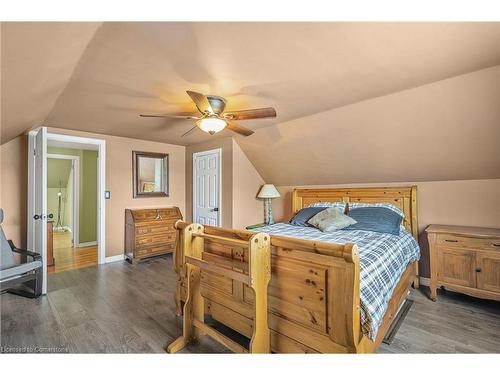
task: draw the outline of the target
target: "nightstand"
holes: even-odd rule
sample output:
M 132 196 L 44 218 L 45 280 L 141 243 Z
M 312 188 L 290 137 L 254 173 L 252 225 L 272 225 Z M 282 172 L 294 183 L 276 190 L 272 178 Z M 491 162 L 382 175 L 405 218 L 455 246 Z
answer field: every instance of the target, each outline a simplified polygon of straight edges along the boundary
M 437 288 L 441 287 L 480 298 L 500 300 L 500 229 L 441 225 L 430 225 L 426 230 L 429 243 L 431 275 L 430 284 L 431 293 L 430 297 L 434 302 L 437 297 Z
M 245 227 L 246 230 L 252 230 L 262 227 L 266 226 L 266 224 L 264 223 L 258 223 L 260 224 L 256 224 L 250 225 Z

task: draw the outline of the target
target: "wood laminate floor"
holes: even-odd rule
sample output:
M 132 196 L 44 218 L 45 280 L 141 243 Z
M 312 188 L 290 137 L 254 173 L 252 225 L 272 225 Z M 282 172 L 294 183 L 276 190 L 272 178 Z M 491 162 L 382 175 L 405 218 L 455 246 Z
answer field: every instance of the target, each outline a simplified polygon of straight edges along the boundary
M 173 297 L 176 277 L 172 267 L 172 256 L 166 256 L 145 261 L 133 266 L 124 261 L 51 274 L 48 281 L 49 295 L 33 300 L 9 294 L 0 295 L 1 319 L 1 345 L 4 350 L 26 347 L 54 348 L 58 351 L 102 353 L 130 352 L 137 353 L 164 353 L 165 344 L 181 334 L 182 320 L 175 316 Z M 440 290 L 437 303 L 430 301 L 426 296 L 427 288 L 423 287 L 410 293 L 414 303 L 390 346 L 382 344 L 379 353 L 471 353 L 500 352 L 500 303 L 478 299 Z M 222 346 L 207 338 L 202 338 L 199 343 L 190 345 L 184 352 L 220 353 L 226 351 Z
M 54 239 L 53 245 L 54 265 L 48 267 L 48 273 L 55 273 L 97 265 L 97 246 L 81 247 L 76 248 L 72 246 L 71 240 L 73 235 L 69 232 L 57 232 L 55 231 L 53 235 Z

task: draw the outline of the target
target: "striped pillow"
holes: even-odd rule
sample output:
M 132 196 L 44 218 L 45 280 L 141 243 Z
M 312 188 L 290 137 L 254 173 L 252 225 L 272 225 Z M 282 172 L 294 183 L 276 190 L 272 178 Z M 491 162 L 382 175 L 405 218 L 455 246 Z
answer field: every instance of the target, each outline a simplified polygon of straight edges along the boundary
M 346 203 L 342 201 L 336 201 L 334 202 L 316 202 L 309 205 L 308 207 L 326 207 L 324 208 L 334 207 L 338 208 L 342 213 L 345 213 L 346 205 Z

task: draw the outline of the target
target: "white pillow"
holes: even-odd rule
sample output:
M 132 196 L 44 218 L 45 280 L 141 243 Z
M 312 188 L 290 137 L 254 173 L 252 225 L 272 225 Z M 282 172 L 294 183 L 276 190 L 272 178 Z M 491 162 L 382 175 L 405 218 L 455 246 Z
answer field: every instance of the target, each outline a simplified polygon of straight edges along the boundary
M 324 232 L 328 233 L 345 228 L 353 224 L 357 223 L 354 219 L 342 213 L 339 208 L 335 207 L 330 207 L 320 212 L 311 218 L 308 223 Z

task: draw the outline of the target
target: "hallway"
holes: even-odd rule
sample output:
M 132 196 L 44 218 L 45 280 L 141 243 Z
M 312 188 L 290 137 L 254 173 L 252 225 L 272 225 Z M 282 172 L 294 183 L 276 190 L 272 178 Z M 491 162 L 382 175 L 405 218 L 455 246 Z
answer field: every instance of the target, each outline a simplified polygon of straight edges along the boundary
M 55 231 L 53 234 L 54 239 L 53 250 L 53 254 L 55 261 L 54 265 L 48 267 L 48 273 L 56 273 L 97 265 L 97 246 L 82 247 L 76 248 L 72 247 L 71 240 L 72 233 L 68 232 L 59 232 Z

